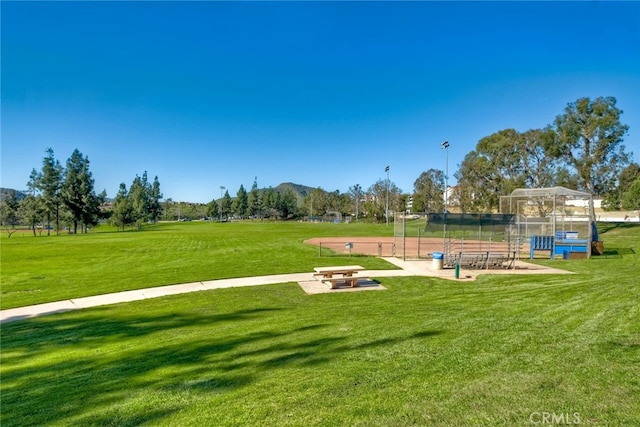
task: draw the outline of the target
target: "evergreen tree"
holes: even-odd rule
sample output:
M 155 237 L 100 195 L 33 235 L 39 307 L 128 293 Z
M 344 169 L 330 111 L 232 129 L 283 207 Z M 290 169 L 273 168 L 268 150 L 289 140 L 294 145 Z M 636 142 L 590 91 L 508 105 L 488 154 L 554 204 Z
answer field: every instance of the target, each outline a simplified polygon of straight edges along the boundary
M 23 223 L 29 226 L 32 231 L 34 236 L 36 236 L 36 229 L 42 222 L 42 218 L 45 216 L 42 208 L 42 204 L 38 198 L 32 193 L 26 196 L 20 203 L 18 213 Z
M 218 204 L 215 199 L 214 199 L 207 204 L 206 213 L 207 217 L 213 219 L 213 218 L 217 218 L 219 215 L 219 208 Z
M 241 184 L 236 196 L 236 198 L 233 202 L 233 211 L 236 216 L 242 218 L 246 215 L 248 208 L 248 197 L 247 193 L 242 184 Z
M 143 224 L 149 221 L 150 217 L 149 211 L 150 201 L 150 193 L 147 180 L 147 173 L 145 172 L 142 177 L 142 178 L 136 175 L 130 187 L 128 196 L 132 212 L 132 218 L 138 230 L 141 230 Z
M 260 192 L 258 190 L 257 177 L 255 177 L 252 187 L 248 196 L 248 212 L 251 217 L 257 217 L 261 216 L 262 206 L 262 200 Z
M 97 223 L 100 201 L 94 190 L 94 181 L 89 170 L 89 162 L 88 157 L 84 157 L 76 148 L 67 162 L 64 181 L 62 187 L 62 200 L 64 204 L 68 209 L 70 213 L 73 226 L 73 234 L 77 233 L 78 223 L 82 225 L 85 232 L 87 226 Z
M 113 203 L 113 211 L 110 219 L 110 223 L 123 231 L 124 231 L 125 227 L 133 222 L 133 212 L 125 183 L 121 183 L 117 194 Z
M 160 201 L 163 196 L 160 190 L 160 184 L 157 176 L 155 176 L 152 186 L 151 185 L 150 197 L 149 216 L 151 221 L 156 223 L 161 214 L 161 205 Z
M 280 212 L 283 219 L 287 219 L 296 212 L 297 205 L 297 201 L 295 195 L 291 189 L 287 188 L 281 198 L 278 204 L 278 209 Z
M 49 147 L 46 151 L 47 155 L 43 158 L 42 170 L 39 172 L 33 169 L 28 186 L 32 194 L 40 205 L 39 208 L 44 216 L 47 232 L 50 236 L 51 222 L 55 220 L 56 228 L 56 232 L 59 232 L 62 178 L 63 173 L 63 169 L 59 162 L 55 159 L 53 150 Z
M 221 201 L 221 205 L 220 207 L 222 216 L 226 218 L 228 218 L 232 212 L 232 201 L 228 191 L 227 189 Z
M 19 218 L 18 212 L 19 208 L 19 203 L 17 199 L 15 190 L 2 195 L 0 202 L 0 224 L 7 232 L 9 238 L 15 231 L 15 226 L 18 224 Z

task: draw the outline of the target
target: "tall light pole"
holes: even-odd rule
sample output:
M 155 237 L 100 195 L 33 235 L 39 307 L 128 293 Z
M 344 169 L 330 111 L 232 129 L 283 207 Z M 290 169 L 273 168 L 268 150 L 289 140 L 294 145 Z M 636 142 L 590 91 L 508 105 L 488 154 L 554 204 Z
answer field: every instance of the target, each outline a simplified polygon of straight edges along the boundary
M 446 253 L 446 228 L 447 222 L 448 200 L 448 154 L 449 142 L 445 141 L 441 143 L 441 148 L 445 150 L 446 154 L 445 180 L 444 199 L 445 204 L 444 205 L 444 210 L 443 231 L 443 249 Z
M 386 174 L 387 172 L 386 199 L 386 213 L 385 211 L 386 219 L 386 224 L 388 227 L 389 223 L 389 174 L 390 166 L 386 166 L 385 169 Z

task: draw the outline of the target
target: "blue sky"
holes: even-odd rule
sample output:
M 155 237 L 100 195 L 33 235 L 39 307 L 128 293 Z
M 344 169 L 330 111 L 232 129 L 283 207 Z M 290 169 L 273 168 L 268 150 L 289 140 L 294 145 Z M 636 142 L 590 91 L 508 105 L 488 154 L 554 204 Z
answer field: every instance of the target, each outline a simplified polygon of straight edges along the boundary
M 234 196 L 241 184 L 249 190 L 256 176 L 260 188 L 290 182 L 344 192 L 356 183 L 366 188 L 385 177 L 384 167 L 390 165 L 390 179 L 405 192 L 411 192 L 417 176 L 431 168 L 445 170 L 446 156 L 439 143 L 449 139 L 449 184 L 460 162 L 481 138 L 508 127 L 523 131 L 548 125 L 572 102 L 582 97 L 614 96 L 623 112 L 622 121 L 631 127 L 624 144 L 640 162 L 640 2 L 239 2 L 1 2 L 2 111 L 1 186 L 25 190 L 32 168 L 39 169 L 48 146 L 63 164 L 76 147 L 89 158 L 97 192 L 104 190 L 113 198 L 121 181 L 129 185 L 136 175 L 158 176 L 165 198 L 203 203 L 219 196 L 222 185 Z

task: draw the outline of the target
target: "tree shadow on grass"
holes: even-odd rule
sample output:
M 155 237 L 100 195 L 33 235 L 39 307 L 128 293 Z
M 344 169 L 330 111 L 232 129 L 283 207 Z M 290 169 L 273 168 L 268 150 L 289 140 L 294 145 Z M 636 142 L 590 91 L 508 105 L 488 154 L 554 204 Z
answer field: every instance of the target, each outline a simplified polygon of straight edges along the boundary
M 616 222 L 614 223 L 599 223 L 598 228 L 599 234 L 605 234 L 611 231 L 620 229 L 625 230 L 629 229 L 640 228 L 640 223 L 630 223 Z
M 94 423 L 96 418 L 116 416 L 113 407 L 121 407 L 139 393 L 178 384 L 182 387 L 195 379 L 195 386 L 199 388 L 205 386 L 212 391 L 229 390 L 249 384 L 254 380 L 253 375 L 242 370 L 228 371 L 217 369 L 226 360 L 233 360 L 239 348 L 283 337 L 292 331 L 250 331 L 239 336 L 228 336 L 223 333 L 215 334 L 215 330 L 224 330 L 224 322 L 239 322 L 250 319 L 260 322 L 260 318 L 275 309 L 254 309 L 210 316 L 184 315 L 118 319 L 64 318 L 14 325 L 8 331 L 3 327 L 3 363 L 2 382 L 3 410 L 0 419 L 3 425 L 41 425 L 47 423 L 65 423 L 86 417 L 89 423 Z M 133 415 L 123 424 L 148 422 L 181 409 L 170 403 L 161 406 L 148 413 Z M 190 331 L 206 325 L 214 332 L 211 336 L 197 336 L 193 340 L 181 338 L 181 328 L 190 327 Z M 141 346 L 135 344 L 142 336 L 163 330 L 158 341 L 148 340 Z M 39 323 L 39 328 L 27 327 L 29 323 Z M 61 357 L 61 352 L 65 352 L 73 357 Z
M 188 406 L 191 401 L 178 398 L 184 392 L 209 393 L 213 396 L 232 392 L 255 383 L 266 373 L 292 366 L 306 367 L 331 363 L 343 353 L 399 344 L 408 339 L 423 339 L 438 335 L 440 331 L 423 331 L 409 336 L 402 334 L 353 345 L 346 344 L 349 336 L 324 335 L 331 324 L 304 324 L 290 328 L 269 324 L 270 314 L 284 310 L 280 308 L 257 308 L 210 315 L 188 314 L 137 315 L 101 317 L 101 312 L 81 315 L 54 316 L 3 326 L 2 382 L 3 410 L 0 419 L 3 426 L 59 423 L 134 425 L 144 423 L 157 423 Z
M 618 248 L 614 247 L 612 248 L 605 248 L 603 255 L 595 255 L 591 258 L 595 260 L 602 259 L 622 259 L 624 256 L 635 255 L 636 251 L 632 248 Z
M 117 338 L 140 337 L 163 330 L 176 329 L 201 325 L 208 325 L 254 319 L 261 315 L 282 310 L 278 308 L 257 308 L 232 312 L 209 315 L 195 315 L 170 313 L 158 316 L 142 316 L 135 314 L 128 316 L 113 317 L 106 314 L 111 308 L 105 307 L 100 307 L 91 310 L 91 315 L 84 312 L 71 312 L 61 316 L 51 316 L 32 319 L 26 322 L 9 323 L 2 326 L 1 335 L 3 352 L 8 359 L 2 357 L 5 361 L 10 363 L 12 350 L 21 348 L 28 351 L 20 353 L 19 359 L 23 360 L 31 354 L 36 354 L 44 348 L 52 350 L 58 347 L 64 347 L 77 342 Z M 23 347 L 28 341 L 28 348 Z

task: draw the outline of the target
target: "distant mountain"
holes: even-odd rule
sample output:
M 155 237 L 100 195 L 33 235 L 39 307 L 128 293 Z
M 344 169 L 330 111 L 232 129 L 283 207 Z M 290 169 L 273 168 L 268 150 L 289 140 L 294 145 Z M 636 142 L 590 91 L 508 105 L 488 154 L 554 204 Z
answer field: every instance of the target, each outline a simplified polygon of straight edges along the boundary
M 305 197 L 315 188 L 298 184 L 287 182 L 286 183 L 282 183 L 278 185 L 275 189 L 282 192 L 286 191 L 287 189 L 291 189 L 295 194 L 299 194 Z
M 293 192 L 296 197 L 297 202 L 297 206 L 302 206 L 304 202 L 304 198 L 315 188 L 307 186 L 288 182 L 279 184 L 279 185 L 273 189 L 283 194 L 289 189 Z
M 0 200 L 2 200 L 6 197 L 10 197 L 10 196 L 15 194 L 16 199 L 19 201 L 25 198 L 27 195 L 23 192 L 17 190 L 5 188 L 0 188 Z

